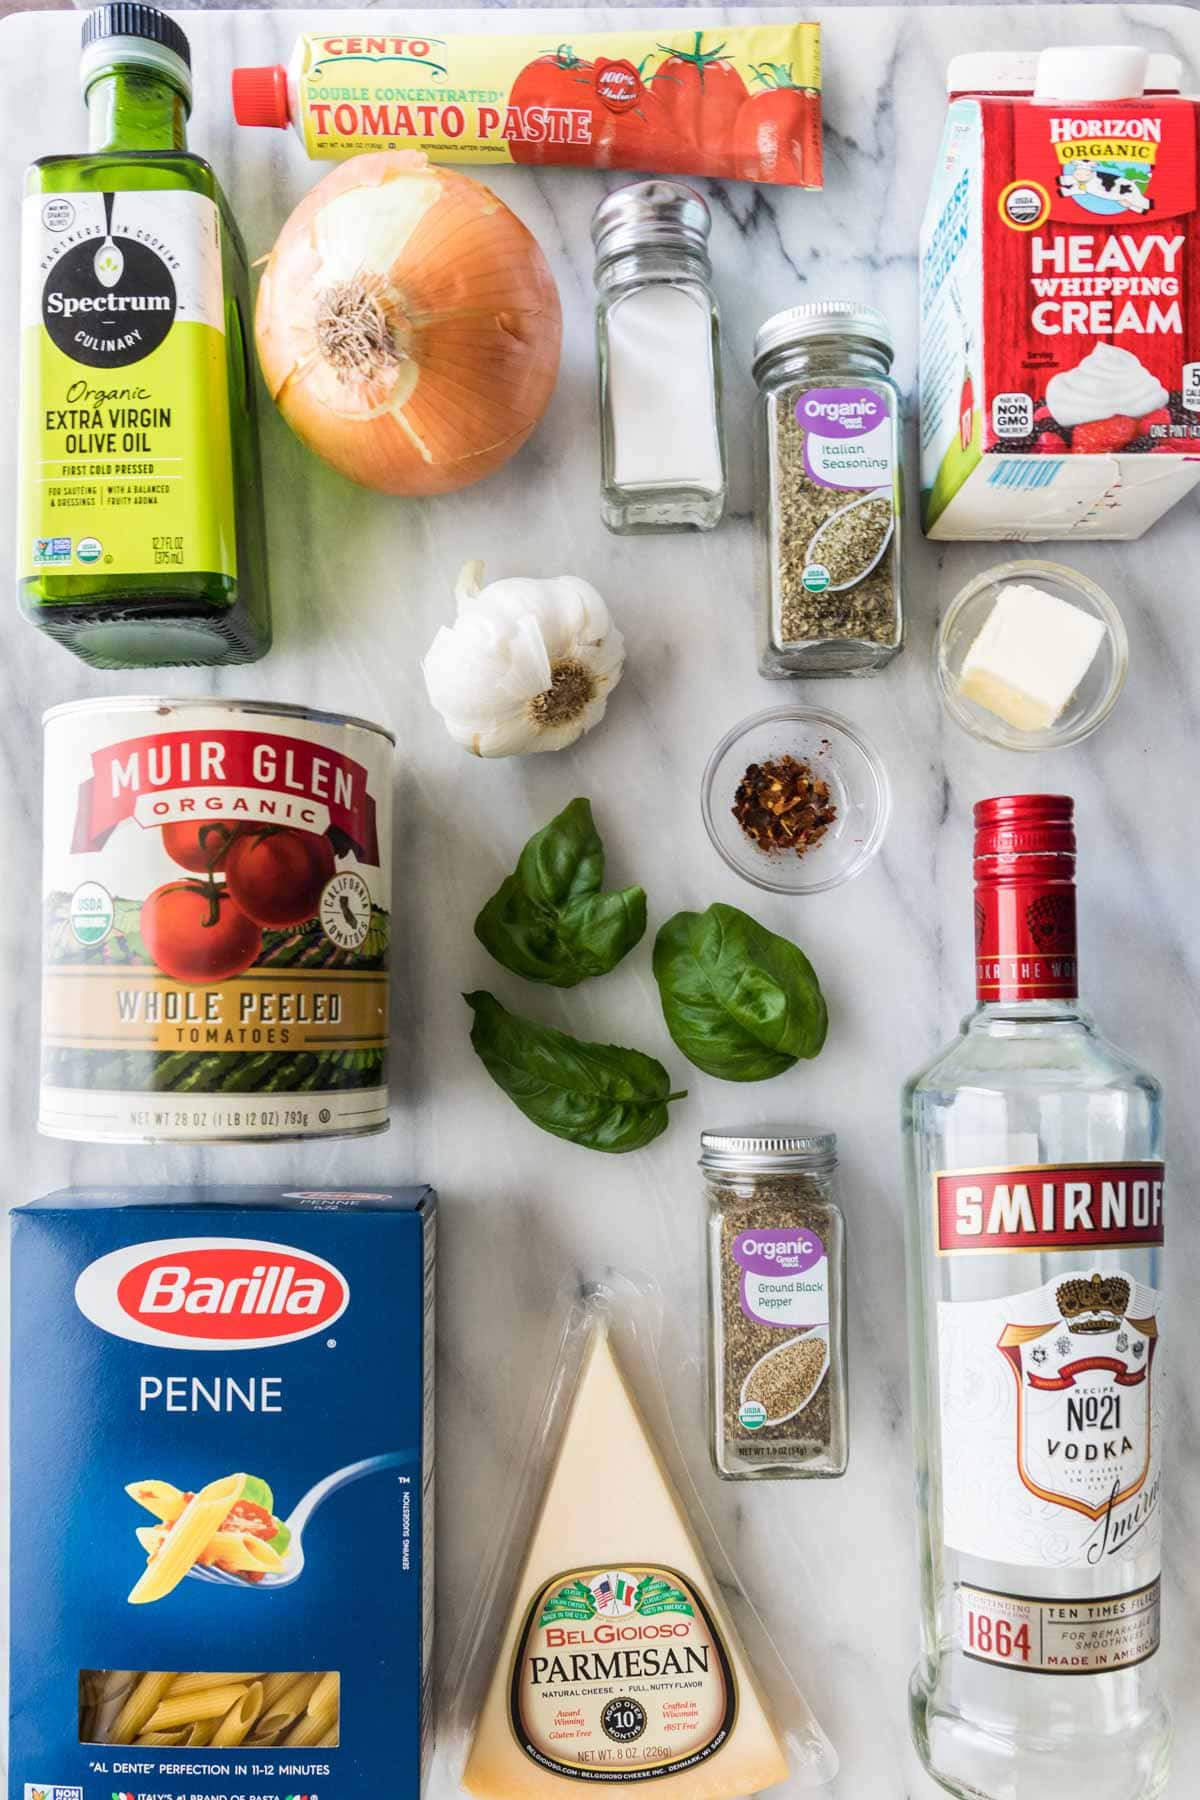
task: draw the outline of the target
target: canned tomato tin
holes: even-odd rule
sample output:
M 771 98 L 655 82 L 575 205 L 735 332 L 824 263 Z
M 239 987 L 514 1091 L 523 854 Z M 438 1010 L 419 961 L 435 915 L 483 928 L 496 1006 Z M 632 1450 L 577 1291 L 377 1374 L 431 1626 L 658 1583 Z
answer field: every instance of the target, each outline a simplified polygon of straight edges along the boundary
M 94 1141 L 255 1140 L 368 1133 L 386 1127 L 392 736 L 377 725 L 297 707 L 243 701 L 136 698 L 55 707 L 45 715 L 44 948 L 40 1129 L 48 1134 Z

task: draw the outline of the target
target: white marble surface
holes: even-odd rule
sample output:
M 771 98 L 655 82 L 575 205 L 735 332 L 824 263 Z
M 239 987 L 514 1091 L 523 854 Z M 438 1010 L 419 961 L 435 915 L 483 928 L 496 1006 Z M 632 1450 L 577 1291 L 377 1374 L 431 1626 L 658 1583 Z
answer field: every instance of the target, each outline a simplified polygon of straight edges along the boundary
M 1185 504 L 1139 545 L 1078 548 L 1073 559 L 1117 597 L 1131 634 L 1131 679 L 1114 718 L 1083 747 L 1038 761 L 976 746 L 940 714 L 928 668 L 937 611 L 992 554 L 984 547 L 908 545 L 909 649 L 881 678 L 793 689 L 849 713 L 883 752 L 895 789 L 895 814 L 882 857 L 851 887 L 800 902 L 760 895 L 719 864 L 701 829 L 697 781 L 711 742 L 738 717 L 789 695 L 755 674 L 748 461 L 749 349 L 757 321 L 798 298 L 837 295 L 874 300 L 895 323 L 901 381 L 913 381 L 916 228 L 940 121 L 942 68 L 954 50 L 1129 38 L 1179 53 L 1200 77 L 1200 15 L 1176 6 L 832 9 L 825 16 L 827 186 L 823 194 L 713 186 L 715 279 L 723 307 L 734 503 L 725 526 L 708 539 L 615 540 L 598 521 L 588 218 L 609 178 L 556 170 L 495 172 L 494 185 L 535 231 L 560 280 L 565 316 L 563 376 L 543 428 L 511 467 L 475 492 L 417 505 L 354 490 L 311 458 L 267 407 L 262 435 L 278 647 L 258 666 L 222 675 L 100 676 L 9 615 L 0 670 L 0 841 L 5 847 L 0 936 L 7 1028 L 0 1036 L 0 1106 L 9 1201 L 74 1180 L 433 1180 L 445 1198 L 440 1294 L 440 1631 L 448 1646 L 471 1593 L 491 1508 L 525 1405 L 546 1310 L 565 1275 L 608 1260 L 655 1275 L 670 1301 L 667 1380 L 702 1493 L 755 1600 L 842 1755 L 841 1800 L 899 1800 L 928 1793 L 908 1750 L 906 1690 L 916 1631 L 896 1094 L 904 1076 L 948 1035 L 971 998 L 970 804 L 981 795 L 1029 786 L 1072 790 L 1079 802 L 1085 986 L 1114 1036 L 1167 1079 L 1174 1207 L 1170 1230 L 1173 1394 L 1162 1671 L 1175 1696 L 1179 1734 L 1174 1800 L 1195 1792 L 1200 1664 L 1200 1420 L 1191 1373 L 1199 1355 L 1200 1236 L 1192 1204 L 1197 1172 L 1196 734 L 1200 729 L 1199 513 Z M 150 689 L 248 694 L 364 713 L 397 731 L 399 847 L 393 1128 L 363 1142 L 234 1150 L 91 1149 L 35 1135 L 40 711 L 65 699 Z M 702 1450 L 699 1129 L 767 1114 L 837 1129 L 850 1234 L 853 1379 L 852 1469 L 839 1483 L 721 1485 L 708 1475 Z M 472 919 L 527 835 L 576 793 L 591 795 L 616 882 L 644 881 L 655 923 L 678 908 L 728 899 L 800 940 L 819 969 L 833 1017 L 822 1059 L 768 1086 L 744 1092 L 687 1070 L 661 1024 L 645 944 L 612 976 L 565 995 L 532 991 L 492 965 L 472 936 Z M 579 571 L 603 588 L 629 641 L 628 672 L 602 728 L 572 752 L 482 765 L 454 749 L 425 701 L 418 658 L 450 607 L 454 573 L 471 556 L 498 573 Z M 691 1088 L 666 1137 L 635 1157 L 605 1160 L 538 1134 L 490 1083 L 471 1053 L 460 991 L 479 985 L 579 1034 L 635 1043 L 659 1055 Z M 283 59 L 309 14 L 191 14 L 198 95 L 190 141 L 222 174 L 254 257 L 266 253 L 287 211 L 319 175 L 292 136 L 235 130 L 226 101 L 230 64 Z M 15 243 L 19 170 L 26 158 L 83 145 L 84 121 L 75 86 L 77 15 L 12 18 L 1 28 L 3 241 Z M 16 282 L 0 282 L 0 337 L 5 345 L 0 485 L 12 489 Z M 530 15 L 488 14 L 497 29 L 530 25 Z M 544 15 L 549 43 L 573 15 Z M 591 27 L 638 16 L 590 10 Z

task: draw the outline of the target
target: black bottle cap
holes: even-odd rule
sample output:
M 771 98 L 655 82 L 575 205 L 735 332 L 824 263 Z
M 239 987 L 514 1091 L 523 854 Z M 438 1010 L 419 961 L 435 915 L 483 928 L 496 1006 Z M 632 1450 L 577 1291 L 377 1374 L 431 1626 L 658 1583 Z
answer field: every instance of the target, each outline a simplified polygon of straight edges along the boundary
M 110 0 L 90 11 L 83 25 L 82 47 L 117 37 L 139 37 L 158 44 L 173 52 L 191 69 L 190 49 L 187 37 L 175 21 L 156 8 L 133 0 Z

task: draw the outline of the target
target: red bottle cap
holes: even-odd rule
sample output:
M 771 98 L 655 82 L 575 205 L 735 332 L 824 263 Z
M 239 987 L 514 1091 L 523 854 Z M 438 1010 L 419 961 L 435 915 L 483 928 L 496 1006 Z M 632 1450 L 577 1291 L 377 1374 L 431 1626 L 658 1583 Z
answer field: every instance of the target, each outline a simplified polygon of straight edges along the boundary
M 232 74 L 232 98 L 235 117 L 239 125 L 247 126 L 286 128 L 290 122 L 286 71 L 281 65 L 235 68 Z
M 991 798 L 978 802 L 974 810 L 976 875 L 987 877 L 987 860 L 1018 855 L 1061 855 L 1073 858 L 1076 850 L 1074 823 L 1074 802 L 1071 796 L 1048 794 L 1026 794 Z
M 1074 999 L 1077 990 L 1074 803 L 1070 796 L 1029 794 L 991 798 L 975 807 L 975 907 L 977 994 L 982 1002 Z

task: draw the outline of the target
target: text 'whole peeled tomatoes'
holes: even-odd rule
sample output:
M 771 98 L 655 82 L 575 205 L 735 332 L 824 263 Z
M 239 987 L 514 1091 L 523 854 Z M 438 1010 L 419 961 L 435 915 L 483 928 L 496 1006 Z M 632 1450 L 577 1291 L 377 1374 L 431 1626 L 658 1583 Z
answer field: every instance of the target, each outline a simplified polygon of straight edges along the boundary
M 822 185 L 820 33 L 816 23 L 789 22 L 748 26 L 584 32 L 557 43 L 542 35 L 479 34 L 431 38 L 382 32 L 316 33 L 300 37 L 288 65 L 237 69 L 233 77 L 233 109 L 240 124 L 295 129 L 312 159 L 343 158 L 366 151 L 405 148 L 424 152 L 433 163 L 566 165 L 709 176 L 812 187 Z
M 207 1141 L 357 1133 L 386 1126 L 392 738 L 378 726 L 299 709 L 241 702 L 135 700 L 62 707 L 47 714 L 41 1130 L 88 1139 Z

